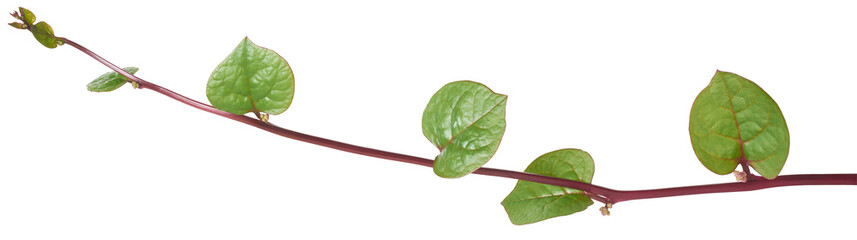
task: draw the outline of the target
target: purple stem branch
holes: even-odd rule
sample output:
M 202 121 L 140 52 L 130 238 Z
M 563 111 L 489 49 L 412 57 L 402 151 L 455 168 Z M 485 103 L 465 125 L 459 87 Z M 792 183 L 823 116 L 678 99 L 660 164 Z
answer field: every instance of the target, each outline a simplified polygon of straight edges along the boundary
M 691 186 L 646 190 L 621 191 L 581 182 L 521 172 L 481 167 L 472 173 L 514 179 L 577 189 L 583 191 L 593 199 L 606 204 L 634 200 L 698 194 L 751 191 L 761 189 L 786 186 L 809 185 L 857 185 L 857 174 L 821 174 L 781 175 L 771 181 L 751 174 L 745 164 L 744 169 L 750 179 L 745 183 L 729 183 Z M 237 115 L 217 109 L 211 106 L 186 97 L 167 89 L 139 78 L 127 72 L 91 51 L 75 42 L 65 38 L 58 38 L 67 44 L 74 47 L 139 85 L 139 89 L 149 89 L 195 108 L 227 118 L 288 138 L 356 154 L 430 167 L 433 167 L 433 160 L 402 154 L 353 145 L 285 129 L 278 126 L 242 115 Z

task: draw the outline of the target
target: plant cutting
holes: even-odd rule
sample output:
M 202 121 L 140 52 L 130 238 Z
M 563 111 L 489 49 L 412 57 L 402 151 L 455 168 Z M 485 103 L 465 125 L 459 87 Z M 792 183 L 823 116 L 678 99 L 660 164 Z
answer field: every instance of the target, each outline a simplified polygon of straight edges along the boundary
M 38 42 L 49 48 L 70 45 L 109 67 L 113 72 L 102 75 L 87 86 L 92 91 L 111 91 L 127 83 L 138 89 L 149 89 L 201 110 L 241 122 L 281 136 L 358 154 L 432 167 L 438 177 L 457 178 L 472 173 L 518 179 L 518 184 L 502 202 L 513 224 L 526 224 L 581 211 L 598 201 L 602 203 L 601 212 L 607 216 L 611 207 L 625 201 L 697 194 L 746 191 L 785 186 L 808 185 L 857 185 L 857 174 L 817 174 L 779 175 L 788 155 L 789 136 L 785 118 L 773 98 L 753 82 L 733 73 L 717 71 L 703 91 L 698 95 L 691 110 L 689 133 L 694 151 L 702 165 L 717 174 L 735 174 L 739 182 L 646 190 L 619 191 L 593 184 L 594 160 L 584 151 L 570 147 L 550 152 L 539 157 L 523 172 L 481 167 L 497 152 L 506 127 L 505 110 L 507 98 L 480 83 L 469 81 L 456 81 L 443 86 L 430 98 L 423 114 L 422 133 L 438 150 L 438 155 L 430 159 L 361 147 L 292 131 L 277 126 L 270 122 L 270 116 L 284 112 L 292 104 L 295 80 L 291 68 L 285 60 L 273 51 L 257 46 L 245 37 L 209 76 L 206 93 L 211 105 L 199 102 L 134 76 L 136 68 L 119 68 L 74 41 L 54 35 L 53 29 L 45 22 L 36 22 L 35 14 L 23 8 L 12 15 L 20 21 L 9 25 L 31 32 Z M 243 115 L 252 112 L 255 118 Z

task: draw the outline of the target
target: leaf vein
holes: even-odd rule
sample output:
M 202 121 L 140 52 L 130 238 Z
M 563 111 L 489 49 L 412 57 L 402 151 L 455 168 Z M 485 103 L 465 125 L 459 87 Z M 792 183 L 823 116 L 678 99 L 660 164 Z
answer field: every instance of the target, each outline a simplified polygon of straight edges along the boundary
M 454 135 L 442 146 L 441 145 L 441 150 L 442 150 L 461 134 L 476 123 L 477 122 L 489 114 L 489 113 L 494 111 L 501 103 L 505 102 L 505 99 L 503 99 L 494 104 L 491 109 L 490 109 L 484 113 L 472 122 L 470 123 L 466 126 L 460 131 Z M 454 103 L 453 108 L 454 109 L 455 108 L 455 104 Z

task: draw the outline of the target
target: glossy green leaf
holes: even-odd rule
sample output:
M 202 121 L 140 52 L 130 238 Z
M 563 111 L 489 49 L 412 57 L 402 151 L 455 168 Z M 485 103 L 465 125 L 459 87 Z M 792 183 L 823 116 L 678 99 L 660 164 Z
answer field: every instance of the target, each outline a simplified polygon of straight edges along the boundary
M 584 210 L 594 202 L 580 190 L 544 184 L 519 180 L 517 184 L 512 191 L 502 202 L 512 223 L 520 225 L 538 222 L 550 218 L 568 215 Z M 580 182 L 591 183 L 594 172 L 594 162 L 589 154 L 584 151 L 576 149 L 561 149 L 540 156 L 528 166 L 524 172 L 572 180 Z
M 789 148 L 789 135 L 785 120 L 776 102 L 763 90 L 753 82 L 733 73 L 717 71 L 710 83 L 697 97 L 691 109 L 690 128 L 691 141 L 696 155 L 703 165 L 713 172 L 721 175 L 731 173 L 744 160 L 766 179 L 774 179 L 780 172 L 785 163 Z
M 218 65 L 212 73 L 207 85 L 206 94 L 212 105 L 218 109 L 240 115 L 250 112 L 263 112 L 275 115 L 284 112 L 291 104 L 294 93 L 294 76 L 288 63 L 274 51 L 260 47 L 251 42 L 247 37 L 235 48 L 231 54 Z
M 87 84 L 87 90 L 94 92 L 109 92 L 119 88 L 127 82 L 129 79 L 114 71 L 111 71 L 100 76 L 94 80 Z M 139 69 L 136 67 L 127 67 L 122 69 L 134 75 Z
M 507 96 L 495 93 L 484 85 L 470 81 L 457 81 L 445 85 L 433 95 L 426 108 L 423 115 L 422 128 L 424 135 L 442 152 L 435 158 L 434 167 L 434 172 L 439 176 L 447 178 L 455 178 L 464 176 L 484 165 L 495 153 L 505 130 L 505 109 Z

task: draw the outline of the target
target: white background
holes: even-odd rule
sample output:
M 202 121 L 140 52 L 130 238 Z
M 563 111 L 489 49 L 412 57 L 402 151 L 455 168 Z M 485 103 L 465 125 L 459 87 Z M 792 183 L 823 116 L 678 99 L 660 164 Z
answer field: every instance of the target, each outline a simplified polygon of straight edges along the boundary
M 7 13 L 22 5 L 53 26 L 56 34 L 77 41 L 121 66 L 139 66 L 138 76 L 206 103 L 205 85 L 211 70 L 246 36 L 260 45 L 274 50 L 290 62 L 296 76 L 296 95 L 289 111 L 270 120 L 286 128 L 354 144 L 430 158 L 438 152 L 420 133 L 421 113 L 431 95 L 448 81 L 477 80 L 508 96 L 506 136 L 488 167 L 522 170 L 538 155 L 561 148 L 581 148 L 596 159 L 595 184 L 622 190 L 645 189 L 728 182 L 735 178 L 711 173 L 696 160 L 688 137 L 688 116 L 693 99 L 718 69 L 737 73 L 760 84 L 780 105 L 791 133 L 790 155 L 782 174 L 857 173 L 855 113 L 857 70 L 857 6 L 820 0 L 810 3 L 723 1 L 699 3 L 649 1 L 523 2 L 428 1 L 424 3 L 346 1 L 191 3 L 172 1 L 112 1 L 6 2 L 1 5 Z M 27 32 L 0 26 L 2 90 L 0 100 L 0 239 L 326 239 L 330 237 L 380 239 L 546 239 L 581 239 L 585 237 L 750 238 L 775 237 L 849 238 L 854 235 L 857 195 L 855 186 L 815 186 L 776 188 L 750 192 L 688 196 L 623 202 L 615 206 L 610 217 L 600 216 L 597 203 L 581 213 L 524 226 L 511 225 L 500 203 L 516 184 L 514 180 L 474 175 L 452 180 L 436 177 L 429 168 L 354 155 L 286 139 L 184 105 L 153 92 L 126 87 L 111 93 L 88 93 L 84 85 L 108 69 L 70 46 L 46 50 Z

